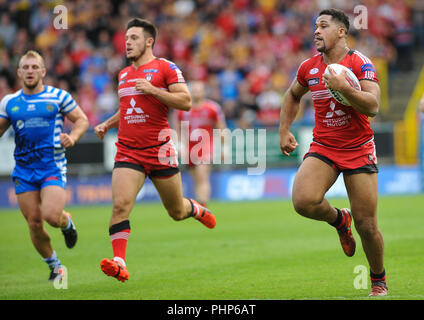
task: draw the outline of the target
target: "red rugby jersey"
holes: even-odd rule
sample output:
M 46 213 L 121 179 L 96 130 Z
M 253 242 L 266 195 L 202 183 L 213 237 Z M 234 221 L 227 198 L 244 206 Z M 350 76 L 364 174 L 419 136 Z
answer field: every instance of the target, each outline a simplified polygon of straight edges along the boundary
M 137 79 L 144 78 L 151 82 L 154 86 L 164 90 L 168 90 L 168 86 L 174 83 L 185 83 L 181 70 L 172 62 L 162 58 L 156 58 L 148 63 L 140 66 L 136 69 L 133 65 L 127 67 L 120 71 L 118 78 L 119 83 L 118 88 L 118 93 L 120 101 L 120 120 L 118 132 L 118 142 L 132 148 L 145 148 L 162 144 L 163 142 L 158 139 L 160 131 L 164 129 L 170 129 L 168 121 L 168 117 L 169 107 L 154 97 L 136 90 L 135 85 Z
M 217 122 L 221 121 L 225 121 L 225 117 L 222 111 L 220 106 L 215 102 L 211 100 L 204 99 L 200 106 L 194 107 L 189 111 L 187 112 L 178 109 L 177 116 L 178 121 L 187 121 L 189 124 L 189 133 L 192 139 L 191 138 L 190 144 L 196 141 L 198 141 L 197 137 L 192 137 L 193 130 L 198 129 L 204 129 L 208 132 L 210 139 L 211 146 L 212 146 L 213 136 L 213 130 L 216 126 Z
M 332 98 L 323 81 L 322 76 L 327 66 L 323 59 L 322 54 L 318 54 L 304 61 L 300 66 L 297 73 L 297 81 L 303 86 L 308 87 L 311 92 L 315 113 L 315 126 L 313 130 L 314 141 L 329 146 L 339 148 L 350 148 L 360 145 L 373 138 L 373 133 L 367 116 L 357 111 L 352 107 L 341 104 Z M 338 63 L 345 66 L 351 70 L 359 80 L 370 80 L 378 83 L 376 72 L 371 60 L 356 50 L 350 50 L 348 54 Z

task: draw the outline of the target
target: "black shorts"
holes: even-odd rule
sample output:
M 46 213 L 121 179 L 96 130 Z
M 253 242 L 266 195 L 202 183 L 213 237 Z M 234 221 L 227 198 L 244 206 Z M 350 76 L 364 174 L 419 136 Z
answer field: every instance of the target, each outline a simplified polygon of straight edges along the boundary
M 146 174 L 149 178 L 168 178 L 176 174 L 180 171 L 178 167 L 171 167 L 163 169 L 152 170 L 147 173 L 145 169 L 141 164 L 137 164 L 128 162 L 115 162 L 114 166 L 114 170 L 116 168 L 128 168 L 136 170 Z

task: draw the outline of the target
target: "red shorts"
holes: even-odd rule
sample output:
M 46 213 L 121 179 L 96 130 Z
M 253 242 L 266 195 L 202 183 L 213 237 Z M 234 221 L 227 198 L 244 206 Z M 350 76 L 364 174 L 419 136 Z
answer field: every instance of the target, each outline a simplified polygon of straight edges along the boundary
M 118 141 L 116 144 L 117 148 L 117 152 L 115 158 L 115 163 L 114 168 L 120 168 L 124 167 L 134 169 L 142 172 L 146 174 L 150 177 L 161 177 L 163 178 L 172 176 L 179 172 L 177 154 L 172 139 L 156 146 L 144 148 L 135 148 L 125 145 Z
M 372 140 L 358 146 L 351 148 L 337 148 L 326 146 L 316 142 L 312 142 L 309 151 L 305 154 L 304 159 L 311 156 L 319 159 L 328 164 L 337 171 L 346 174 L 369 173 L 378 173 L 376 150 L 374 140 Z

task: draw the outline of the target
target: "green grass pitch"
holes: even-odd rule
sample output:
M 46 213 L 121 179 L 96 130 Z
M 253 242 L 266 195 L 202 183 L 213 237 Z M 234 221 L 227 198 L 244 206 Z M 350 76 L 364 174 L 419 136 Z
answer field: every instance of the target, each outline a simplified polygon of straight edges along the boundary
M 160 204 L 137 204 L 133 210 L 130 218 L 132 230 L 127 250 L 127 264 L 130 274 L 129 282 L 122 283 L 113 278 L 105 276 L 98 265 L 103 257 L 111 258 L 112 254 L 108 231 L 111 206 L 68 207 L 74 218 L 79 234 L 79 241 L 74 249 L 66 249 L 60 230 L 46 226 L 62 264 L 68 268 L 68 289 L 57 289 L 47 281 L 49 270 L 31 244 L 26 223 L 18 210 L 0 210 L 0 299 L 113 299 L 182 300 L 309 299 L 369 299 L 370 282 L 367 289 L 355 289 L 354 284 L 355 277 L 354 268 L 359 265 L 368 267 L 358 234 L 353 230 L 357 243 L 356 255 L 351 258 L 344 256 L 335 230 L 324 223 L 307 219 L 295 214 L 290 201 L 264 201 L 260 202 L 225 203 L 213 202 L 209 205 L 217 216 L 217 227 L 211 231 L 193 219 L 177 222 L 169 218 Z M 388 276 L 389 296 L 382 299 L 424 299 L 424 234 L 423 230 L 424 214 L 424 195 L 396 197 L 381 197 L 379 203 L 379 226 L 385 238 L 385 265 Z M 348 199 L 332 199 L 331 203 L 340 207 L 348 206 Z

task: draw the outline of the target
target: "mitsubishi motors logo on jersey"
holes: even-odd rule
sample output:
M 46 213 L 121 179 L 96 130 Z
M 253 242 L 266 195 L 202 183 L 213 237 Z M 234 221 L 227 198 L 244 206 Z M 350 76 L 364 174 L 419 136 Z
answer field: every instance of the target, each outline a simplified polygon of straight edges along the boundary
M 341 127 L 346 125 L 350 122 L 351 115 L 350 113 L 346 114 L 343 110 L 339 109 L 336 109 L 336 105 L 333 100 L 332 102 L 331 100 L 330 107 L 331 111 L 327 112 L 326 116 L 323 122 L 327 127 Z
M 133 113 L 135 110 L 135 113 L 140 114 L 144 113 L 144 111 L 139 107 L 135 107 L 136 102 L 135 101 L 133 97 L 130 102 L 131 108 L 128 108 L 126 114 L 129 115 Z
M 331 111 L 326 113 L 326 118 L 332 118 L 334 115 L 335 114 L 338 116 L 342 116 L 346 114 L 341 110 L 335 110 L 335 104 L 332 100 L 330 104 Z
M 139 107 L 136 106 L 136 102 L 133 97 L 132 99 L 131 97 L 130 106 L 132 106 L 128 108 L 125 115 L 124 120 L 126 120 L 128 124 L 144 123 L 149 117 L 149 115 L 145 114 L 143 110 Z

